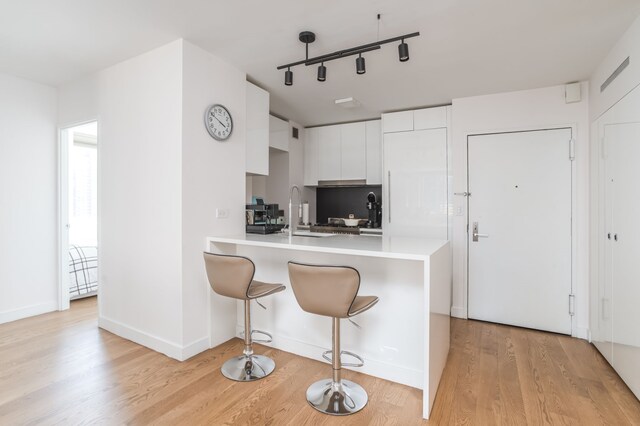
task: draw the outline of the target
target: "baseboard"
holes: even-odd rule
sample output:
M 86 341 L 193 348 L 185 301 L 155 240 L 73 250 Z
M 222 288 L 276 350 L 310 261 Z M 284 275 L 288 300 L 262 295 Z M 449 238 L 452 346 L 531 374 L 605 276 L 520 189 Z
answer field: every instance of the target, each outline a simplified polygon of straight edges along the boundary
M 0 312 L 0 324 L 2 324 L 38 315 L 58 310 L 58 305 L 57 301 L 49 301 L 51 302 L 46 302 L 32 305 L 8 311 Z
M 183 353 L 184 348 L 174 343 L 116 321 L 100 316 L 98 319 L 98 326 L 112 333 L 129 340 L 166 355 L 171 358 L 182 361 Z
M 204 337 L 197 340 L 187 345 L 182 348 L 182 353 L 181 360 L 186 360 L 200 353 L 209 349 L 210 347 L 210 341 L 209 337 Z
M 575 327 L 572 334 L 572 337 L 574 337 L 590 341 L 589 330 L 587 327 Z
M 391 381 L 399 383 L 419 389 L 423 389 L 423 371 L 381 361 L 363 357 L 365 362 L 365 366 L 358 368 L 353 368 L 343 367 L 343 368 Z M 331 375 L 330 365 L 322 358 L 321 354 L 326 350 L 330 349 L 301 341 L 280 335 L 273 334 L 273 342 L 268 344 L 263 344 L 286 352 L 327 363 L 327 377 Z M 236 328 L 236 336 L 240 338 L 243 327 L 239 325 Z
M 458 318 L 467 319 L 467 313 L 464 307 L 455 306 L 451 306 L 451 316 L 454 317 Z

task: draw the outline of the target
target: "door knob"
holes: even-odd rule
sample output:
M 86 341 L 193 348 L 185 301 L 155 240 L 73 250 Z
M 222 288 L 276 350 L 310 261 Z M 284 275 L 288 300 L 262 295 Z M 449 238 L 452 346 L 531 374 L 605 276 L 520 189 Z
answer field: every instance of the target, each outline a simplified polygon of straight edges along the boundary
M 474 222 L 473 225 L 472 241 L 475 242 L 479 241 L 478 240 L 478 238 L 487 238 L 490 236 L 487 234 L 482 234 L 478 233 L 478 222 Z

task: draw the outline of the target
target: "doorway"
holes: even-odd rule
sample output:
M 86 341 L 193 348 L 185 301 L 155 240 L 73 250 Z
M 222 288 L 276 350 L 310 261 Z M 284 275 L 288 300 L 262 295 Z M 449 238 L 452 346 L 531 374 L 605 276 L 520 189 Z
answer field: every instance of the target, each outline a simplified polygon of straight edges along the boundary
M 572 245 L 572 128 L 553 129 L 468 136 L 468 218 L 468 318 L 475 319 L 571 335 Z
M 97 182 L 98 170 L 98 157 L 97 120 L 70 127 L 60 129 L 60 176 L 59 181 L 60 250 L 60 276 L 59 301 L 60 309 L 68 309 L 72 300 L 95 296 L 98 292 L 98 186 Z

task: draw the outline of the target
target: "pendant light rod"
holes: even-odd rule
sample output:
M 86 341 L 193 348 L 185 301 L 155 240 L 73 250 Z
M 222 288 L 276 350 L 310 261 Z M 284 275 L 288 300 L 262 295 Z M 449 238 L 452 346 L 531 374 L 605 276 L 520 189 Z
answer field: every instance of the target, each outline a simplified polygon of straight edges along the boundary
M 323 57 L 313 58 L 309 59 L 308 61 L 304 63 L 307 66 L 314 65 L 320 63 L 342 58 L 359 54 L 375 50 L 379 50 L 382 46 L 373 46 L 362 50 L 352 51 L 347 53 L 339 52 L 339 56 L 331 56 L 323 55 Z
M 368 51 L 379 49 L 381 45 L 419 36 L 420 32 L 415 32 L 404 35 L 395 37 L 346 49 L 341 50 L 331 53 L 311 58 L 308 58 L 308 52 L 306 59 L 279 66 L 276 68 L 279 70 L 303 64 L 307 65 L 307 66 L 340 58 Z M 308 51 L 308 43 L 307 46 L 307 53 Z

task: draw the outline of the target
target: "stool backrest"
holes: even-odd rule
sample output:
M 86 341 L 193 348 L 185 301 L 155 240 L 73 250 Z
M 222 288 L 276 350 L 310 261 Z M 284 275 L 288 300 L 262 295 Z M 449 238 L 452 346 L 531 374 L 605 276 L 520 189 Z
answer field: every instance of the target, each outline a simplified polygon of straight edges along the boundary
M 247 293 L 255 272 L 255 265 L 250 259 L 240 256 L 224 255 L 205 252 L 204 256 L 206 271 L 210 285 L 215 292 L 221 295 L 233 298 L 244 300 L 248 298 Z
M 303 264 L 289 261 L 288 265 L 290 281 L 297 301 L 302 309 L 307 312 L 330 317 L 347 318 L 351 306 L 358 292 L 360 284 L 360 275 L 355 268 L 344 266 L 328 266 Z

